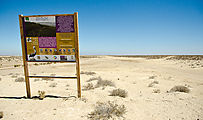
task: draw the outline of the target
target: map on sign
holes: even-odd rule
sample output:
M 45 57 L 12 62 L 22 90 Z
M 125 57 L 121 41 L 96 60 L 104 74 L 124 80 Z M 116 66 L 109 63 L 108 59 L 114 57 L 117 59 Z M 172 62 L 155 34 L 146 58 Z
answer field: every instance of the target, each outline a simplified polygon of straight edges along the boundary
M 24 17 L 23 20 L 23 29 L 25 41 L 26 60 L 29 61 L 75 61 L 75 36 L 74 19 L 74 15 L 65 15 L 63 16 L 54 16 L 34 17 Z

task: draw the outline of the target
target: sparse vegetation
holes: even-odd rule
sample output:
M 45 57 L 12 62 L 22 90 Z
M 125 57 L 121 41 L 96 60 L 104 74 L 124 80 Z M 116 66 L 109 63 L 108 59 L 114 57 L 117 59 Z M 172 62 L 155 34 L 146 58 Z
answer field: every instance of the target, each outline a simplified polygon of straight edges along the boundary
M 20 67 L 22 65 L 14 65 L 14 67 Z
M 40 101 L 41 99 L 42 101 L 45 97 L 45 91 L 38 91 Z
M 17 75 L 13 75 L 10 77 L 14 78 L 17 78 Z
M 101 87 L 105 88 L 107 86 L 113 86 L 114 88 L 115 84 L 111 81 L 107 80 L 101 80 L 103 79 L 99 80 L 98 79 L 96 86 L 95 84 L 95 88 Z
M 80 56 L 80 58 L 101 58 L 101 56 L 91 55 L 84 55 Z
M 123 98 L 127 97 L 127 92 L 125 90 L 121 89 L 114 89 L 114 90 L 110 92 L 110 96 L 116 96 L 123 97 Z
M 135 58 L 139 58 L 154 59 L 159 59 L 166 58 L 166 60 L 202 60 L 203 59 L 203 55 L 112 55 L 110 56 L 117 57 L 122 57 Z
M 81 71 L 80 75 L 81 74 L 92 75 L 97 74 L 94 72 L 87 72 Z
M 15 79 L 15 82 L 25 82 L 25 79 L 22 77 L 17 77 L 19 78 Z
M 102 80 L 100 76 L 98 77 L 93 77 L 86 81 L 89 82 L 96 80 Z
M 56 87 L 57 83 L 52 83 L 48 86 L 51 87 Z
M 152 87 L 156 84 L 159 84 L 159 82 L 155 80 L 156 81 L 151 82 L 148 86 L 148 87 Z
M 182 92 L 189 93 L 190 91 L 190 89 L 188 87 L 180 85 L 176 86 L 173 86 L 175 87 L 171 88 L 169 92 Z
M 83 90 L 89 90 L 94 89 L 94 87 L 92 83 L 88 83 L 87 85 L 83 86 Z
M 41 81 L 39 80 L 41 79 L 38 78 L 34 79 L 34 82 Z
M 157 76 L 149 76 L 149 79 L 153 79 Z
M 160 93 L 160 89 L 155 89 L 154 88 L 153 93 Z
M 88 117 L 87 115 L 88 119 L 95 120 L 104 120 L 113 119 L 120 118 L 120 117 L 124 118 L 124 114 L 126 113 L 126 107 L 123 105 L 119 105 L 114 102 L 112 102 L 108 101 L 107 103 L 99 102 L 98 101 L 95 107 L 94 111 L 89 114 L 88 113 Z

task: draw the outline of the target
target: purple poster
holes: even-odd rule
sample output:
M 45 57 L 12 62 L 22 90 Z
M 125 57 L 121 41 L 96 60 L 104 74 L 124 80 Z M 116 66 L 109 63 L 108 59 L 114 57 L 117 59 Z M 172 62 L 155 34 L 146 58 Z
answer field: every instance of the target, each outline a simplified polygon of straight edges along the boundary
M 56 37 L 38 37 L 39 43 L 39 48 L 56 48 L 57 46 L 56 41 Z
M 73 15 L 71 16 L 56 16 L 56 32 L 61 33 L 70 32 L 74 32 L 74 16 Z

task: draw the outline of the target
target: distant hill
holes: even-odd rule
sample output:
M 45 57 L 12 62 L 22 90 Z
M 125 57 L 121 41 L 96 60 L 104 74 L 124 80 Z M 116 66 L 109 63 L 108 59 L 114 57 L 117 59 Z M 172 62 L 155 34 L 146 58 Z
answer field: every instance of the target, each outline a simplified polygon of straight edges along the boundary
M 56 37 L 56 27 L 52 26 L 44 25 L 38 23 L 30 22 L 25 22 L 25 31 L 26 37 Z

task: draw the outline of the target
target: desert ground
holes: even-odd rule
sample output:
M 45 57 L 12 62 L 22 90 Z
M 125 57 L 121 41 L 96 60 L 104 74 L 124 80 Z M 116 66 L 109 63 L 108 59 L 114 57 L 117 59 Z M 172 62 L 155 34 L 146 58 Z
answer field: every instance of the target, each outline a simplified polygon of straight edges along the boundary
M 44 79 L 30 78 L 32 99 L 27 99 L 24 78 L 24 74 L 21 57 L 11 56 L 0 56 L 0 109 L 2 120 L 99 120 L 114 119 L 137 120 L 203 120 L 203 56 L 81 56 L 81 76 L 82 98 L 77 98 L 77 81 L 68 79 Z M 30 75 L 75 76 L 75 63 L 33 63 L 29 63 L 29 71 Z M 43 95 L 38 91 L 45 92 Z

